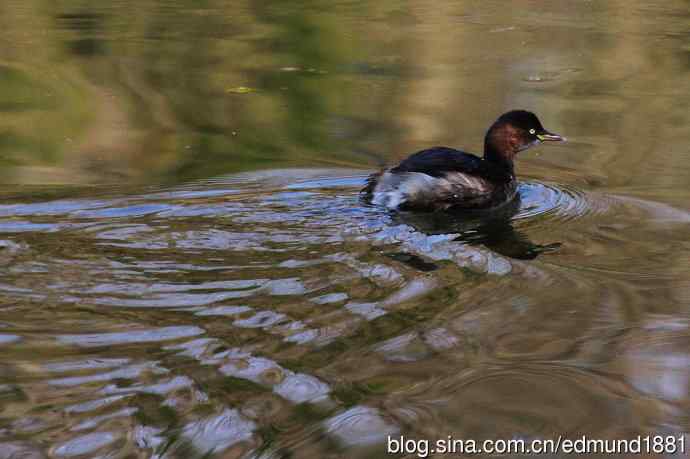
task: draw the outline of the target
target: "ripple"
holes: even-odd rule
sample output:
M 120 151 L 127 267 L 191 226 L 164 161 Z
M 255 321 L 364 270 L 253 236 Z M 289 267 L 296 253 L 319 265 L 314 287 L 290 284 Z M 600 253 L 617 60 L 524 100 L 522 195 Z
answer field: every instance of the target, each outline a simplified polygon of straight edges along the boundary
M 347 294 L 343 293 L 332 293 L 330 294 L 325 294 L 317 297 L 311 298 L 310 302 L 311 301 L 317 304 L 327 304 L 341 302 L 346 300 L 349 298 Z
M 532 331 L 528 333 L 514 333 L 503 336 L 497 338 L 496 347 L 496 355 L 498 358 L 519 360 L 520 361 L 533 360 L 543 360 L 554 359 L 564 356 L 575 348 L 575 343 L 571 340 L 566 339 L 547 332 Z
M 222 197 L 239 193 L 241 190 L 233 189 L 189 189 L 191 190 L 169 191 L 164 191 L 157 193 L 152 193 L 142 196 L 143 199 L 152 200 L 168 200 L 172 199 L 179 200 L 183 200 L 207 198 L 218 197 Z
M 73 405 L 68 406 L 65 408 L 65 412 L 70 413 L 85 413 L 93 411 L 101 410 L 103 408 L 116 403 L 121 400 L 126 398 L 128 395 L 117 395 L 103 398 L 80 403 Z
M 254 422 L 244 418 L 237 410 L 232 409 L 228 409 L 215 416 L 196 421 L 184 427 L 181 434 L 190 441 L 200 452 L 203 457 L 212 452 L 217 453 L 222 451 L 237 443 L 251 439 L 256 426 Z
M 324 425 L 327 432 L 343 444 L 347 446 L 362 446 L 384 442 L 387 436 L 395 434 L 399 431 L 398 427 L 387 420 L 375 408 L 364 406 L 355 406 L 325 421 Z
M 147 284 L 130 282 L 126 284 L 114 283 L 101 283 L 94 287 L 85 290 L 84 293 L 92 294 L 115 293 L 120 293 L 125 291 L 131 295 L 143 295 L 147 293 L 157 293 L 180 292 L 195 290 L 212 290 L 216 289 L 229 290 L 241 290 L 257 288 L 266 284 L 270 279 L 243 279 L 241 280 L 231 280 L 215 281 L 215 280 L 194 284 L 180 283 L 182 284 L 159 283 Z M 290 280 L 286 279 L 289 284 Z
M 39 203 L 14 204 L 10 205 L 0 205 L 0 216 L 44 216 L 61 215 L 73 212 L 103 207 L 107 206 L 109 203 L 105 201 L 75 200 L 73 201 L 67 200 L 62 201 L 51 201 Z
M 330 387 L 313 376 L 302 374 L 289 374 L 281 383 L 277 384 L 274 388 L 275 393 L 294 403 L 315 402 L 326 400 L 330 392 Z
M 89 359 L 77 361 L 58 362 L 46 364 L 42 366 L 49 371 L 54 372 L 64 372 L 99 369 L 105 369 L 117 367 L 120 367 L 129 363 L 131 359 L 125 358 L 99 358 L 95 359 Z
M 93 347 L 123 344 L 141 343 L 165 341 L 204 334 L 205 330 L 195 326 L 171 326 L 156 329 L 142 330 L 133 330 L 124 332 L 91 334 L 61 335 L 57 336 L 57 340 L 61 343 L 86 347 Z
M 626 374 L 631 384 L 638 390 L 643 393 L 666 400 L 684 403 L 690 395 L 690 336 L 687 323 L 680 323 L 676 320 L 661 320 L 654 323 L 648 321 L 646 330 L 633 330 L 618 343 L 616 357 L 611 366 L 616 373 L 622 372 Z
M 161 373 L 166 371 L 159 368 L 153 363 L 144 363 L 124 367 L 105 373 L 98 373 L 86 376 L 78 376 L 49 380 L 48 383 L 55 386 L 68 387 L 78 386 L 98 382 L 105 382 L 120 379 L 134 379 L 138 377 L 143 373 L 147 371 L 151 371 Z
M 187 389 L 193 386 L 193 381 L 189 378 L 185 376 L 178 376 L 166 381 L 157 384 L 145 385 L 137 385 L 120 388 L 113 386 L 105 387 L 101 392 L 108 395 L 114 394 L 145 393 L 149 394 L 162 395 L 182 389 Z
M 248 380 L 260 384 L 270 383 L 273 379 L 277 377 L 282 380 L 283 376 L 283 370 L 273 361 L 269 359 L 258 357 L 250 357 L 238 362 L 232 362 L 222 367 L 220 371 L 226 375 Z
M 163 432 L 163 429 L 147 426 L 143 426 L 139 425 L 134 427 L 132 436 L 135 443 L 139 448 L 146 449 L 156 449 L 165 442 L 165 438 L 159 435 Z M 152 457 L 156 457 L 154 454 Z
M 513 264 L 507 259 L 489 250 L 473 246 L 455 240 L 459 237 L 459 233 L 427 235 L 407 225 L 397 225 L 395 226 L 384 226 L 376 232 L 367 234 L 367 238 L 374 244 L 399 244 L 403 250 L 436 261 L 447 260 L 476 272 L 499 275 L 507 275 L 513 271 Z
M 644 407 L 633 403 L 634 392 L 623 388 L 614 381 L 579 370 L 557 365 L 517 365 L 511 367 L 492 369 L 483 369 L 452 376 L 428 392 L 445 394 L 442 406 L 437 407 L 435 415 L 443 417 L 455 425 L 455 437 L 480 438 L 551 437 L 554 432 L 571 435 L 599 432 L 602 436 L 606 431 L 613 435 L 639 423 Z
M 327 177 L 315 179 L 299 181 L 296 183 L 290 184 L 285 187 L 288 189 L 317 189 L 340 188 L 360 188 L 364 186 L 366 182 L 367 175 L 363 175 L 359 175 L 342 177 Z
M 7 442 L 9 443 L 2 442 L 0 445 L 0 459 L 45 459 L 46 457 L 38 447 L 26 442 Z
M 230 299 L 244 298 L 252 295 L 252 291 L 233 291 L 229 292 L 201 293 L 198 294 L 190 293 L 181 293 L 161 294 L 153 295 L 153 298 L 139 299 L 132 299 L 112 297 L 101 297 L 93 300 L 94 304 L 133 308 L 176 308 L 200 306 L 208 305 Z M 74 300 L 78 303 L 78 298 Z
M 429 355 L 429 350 L 419 338 L 418 333 L 408 333 L 403 335 L 389 339 L 376 346 L 375 351 L 383 355 L 386 360 L 397 362 L 411 362 L 419 360 Z
M 221 373 L 237 378 L 245 379 L 272 389 L 274 393 L 294 403 L 318 403 L 328 401 L 331 390 L 330 386 L 313 376 L 302 373 L 296 373 L 281 366 L 268 358 L 246 355 L 240 360 L 231 361 L 220 368 Z M 230 353 L 237 353 L 237 350 L 231 350 Z
M 113 419 L 124 417 L 126 418 L 131 416 L 138 412 L 138 408 L 132 407 L 128 408 L 124 408 L 115 412 L 97 416 L 80 423 L 70 429 L 73 431 L 77 431 L 93 429 L 102 423 L 107 421 Z
M 236 306 L 220 306 L 216 307 L 208 308 L 195 312 L 195 315 L 202 316 L 229 316 L 238 315 L 252 310 L 252 307 L 238 305 Z
M 526 219 L 534 219 L 540 216 L 544 216 L 554 220 L 566 221 L 605 211 L 609 207 L 605 201 L 598 201 L 594 202 L 584 192 L 566 187 L 533 182 L 520 183 L 518 191 L 520 198 L 520 209 L 513 219 L 517 220 Z
M 54 451 L 54 454 L 59 457 L 68 457 L 79 456 L 92 453 L 116 441 L 118 436 L 111 432 L 93 432 L 70 440 L 56 447 Z
M 173 209 L 175 206 L 168 205 L 148 204 L 141 204 L 122 207 L 111 207 L 95 210 L 84 210 L 74 211 L 73 215 L 80 218 L 112 218 L 135 217 L 139 217 L 154 214 Z
M 233 325 L 243 328 L 258 328 L 269 327 L 281 322 L 286 318 L 285 314 L 278 313 L 271 311 L 260 311 L 252 316 L 245 319 L 239 319 L 233 322 Z
M 453 348 L 459 345 L 460 341 L 458 337 L 444 328 L 434 328 L 426 332 L 423 337 L 424 341 L 433 349 L 437 351 L 441 351 Z
M 351 302 L 347 304 L 346 303 L 345 308 L 352 313 L 361 316 L 370 321 L 387 314 L 386 310 L 381 308 L 377 303 L 363 303 Z
M 640 346 L 620 338 L 621 330 L 631 330 L 625 313 L 616 314 L 614 326 L 592 313 L 611 291 L 621 290 L 621 303 L 630 304 L 630 316 L 644 313 L 641 300 L 667 310 L 682 304 L 688 285 L 676 283 L 668 296 L 659 282 L 641 283 L 626 293 L 624 283 L 608 283 L 605 270 L 590 278 L 585 266 L 631 259 L 631 240 L 668 227 L 669 244 L 658 249 L 659 262 L 666 264 L 669 256 L 682 254 L 688 212 L 639 199 L 587 192 L 565 186 L 530 181 L 519 185 L 520 200 L 505 221 L 529 237 L 561 240 L 565 249 L 535 262 L 518 260 L 481 241 L 465 239 L 460 227 L 438 225 L 437 232 L 427 231 L 382 210 L 360 205 L 357 194 L 365 176 L 295 170 L 250 174 L 141 194 L 91 201 L 61 201 L 0 207 L 1 220 L 21 229 L 0 242 L 0 255 L 7 272 L 0 285 L 0 346 L 9 356 L 0 366 L 10 374 L 12 404 L 54 409 L 30 412 L 43 425 L 35 433 L 13 430 L 12 413 L 0 435 L 29 435 L 55 456 L 110 454 L 107 445 L 128 442 L 127 453 L 155 455 L 157 448 L 169 448 L 165 455 L 187 457 L 191 448 L 236 457 L 278 432 L 274 444 L 306 456 L 327 457 L 336 448 L 349 457 L 347 448 L 377 444 L 401 428 L 477 436 L 548 436 L 552 430 L 610 432 L 616 426 L 649 425 L 646 408 L 656 402 L 683 405 L 688 393 L 686 339 L 667 346 L 640 338 Z M 617 376 L 616 380 L 574 367 L 596 353 L 596 364 Z M 686 334 L 685 309 L 663 324 L 667 333 Z M 53 431 L 63 423 L 65 433 L 93 433 L 94 429 L 112 430 L 116 437 L 61 437 Z M 650 254 L 646 240 L 633 247 L 640 258 Z M 24 346 L 43 344 L 35 358 Z M 562 262 L 580 250 L 588 256 Z M 617 260 L 616 246 L 626 249 Z M 640 327 L 640 335 L 657 333 Z
M 10 233 L 33 232 L 56 232 L 69 227 L 74 226 L 69 224 L 54 223 L 36 223 L 28 221 L 12 220 L 0 220 L 0 233 Z

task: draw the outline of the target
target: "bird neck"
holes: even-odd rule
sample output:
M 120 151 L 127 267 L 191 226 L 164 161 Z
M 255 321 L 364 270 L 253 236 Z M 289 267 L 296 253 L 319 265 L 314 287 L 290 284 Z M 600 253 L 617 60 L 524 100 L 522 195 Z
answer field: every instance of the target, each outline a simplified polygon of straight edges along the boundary
M 513 160 L 518 151 L 513 142 L 511 142 L 509 136 L 506 136 L 504 132 L 498 131 L 492 127 L 486 135 L 484 147 L 484 159 L 494 170 L 514 176 L 514 167 Z

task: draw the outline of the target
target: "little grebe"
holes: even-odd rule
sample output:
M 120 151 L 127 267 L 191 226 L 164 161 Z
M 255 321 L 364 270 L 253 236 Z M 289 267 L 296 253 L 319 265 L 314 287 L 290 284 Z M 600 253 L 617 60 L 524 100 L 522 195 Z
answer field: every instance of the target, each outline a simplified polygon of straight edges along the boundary
M 523 110 L 514 110 L 501 115 L 488 130 L 485 137 L 483 158 L 448 147 L 435 147 L 417 152 L 404 160 L 396 167 L 371 175 L 362 191 L 364 198 L 372 204 L 384 206 L 390 209 L 409 210 L 487 209 L 510 201 L 515 197 L 517 186 L 513 162 L 518 152 L 545 141 L 564 141 L 563 137 L 545 130 L 535 114 Z

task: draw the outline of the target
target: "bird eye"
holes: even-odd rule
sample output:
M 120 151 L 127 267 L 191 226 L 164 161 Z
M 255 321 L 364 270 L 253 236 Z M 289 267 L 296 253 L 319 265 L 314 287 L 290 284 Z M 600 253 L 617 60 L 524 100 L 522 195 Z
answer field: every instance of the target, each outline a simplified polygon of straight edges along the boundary
M 529 133 L 533 135 L 536 132 L 535 129 L 531 129 L 530 128 Z

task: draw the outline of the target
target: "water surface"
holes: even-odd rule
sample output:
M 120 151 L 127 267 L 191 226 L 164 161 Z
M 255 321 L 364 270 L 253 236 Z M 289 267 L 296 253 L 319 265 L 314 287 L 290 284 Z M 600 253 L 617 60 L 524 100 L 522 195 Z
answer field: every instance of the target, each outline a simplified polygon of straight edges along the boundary
M 501 2 L 291 2 L 290 6 L 260 2 L 173 1 L 55 2 L 9 0 L 0 7 L 0 397 L 0 458 L 384 457 L 387 434 L 423 438 L 549 438 L 587 434 L 594 438 L 631 438 L 639 434 L 685 434 L 690 396 L 690 49 L 686 2 L 520 2 L 508 8 Z M 537 111 L 546 127 L 571 139 L 567 144 L 530 150 L 518 158 L 519 202 L 490 219 L 391 213 L 361 203 L 357 194 L 369 172 L 429 145 L 444 144 L 479 151 L 485 127 L 502 111 L 519 107 Z

